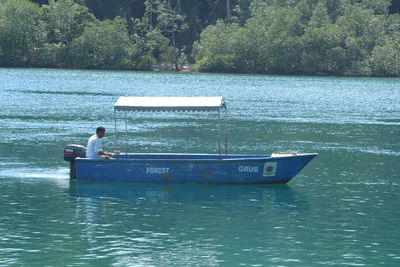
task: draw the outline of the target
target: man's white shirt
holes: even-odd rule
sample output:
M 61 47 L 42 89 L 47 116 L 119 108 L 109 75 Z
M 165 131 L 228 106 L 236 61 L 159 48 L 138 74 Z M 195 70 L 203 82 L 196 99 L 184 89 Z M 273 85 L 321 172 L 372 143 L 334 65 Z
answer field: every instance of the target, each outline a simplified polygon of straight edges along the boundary
M 101 139 L 99 138 L 98 137 L 96 133 L 89 138 L 86 150 L 86 157 L 90 159 L 101 159 L 102 157 L 102 156 L 98 154 L 101 150 L 102 151 Z

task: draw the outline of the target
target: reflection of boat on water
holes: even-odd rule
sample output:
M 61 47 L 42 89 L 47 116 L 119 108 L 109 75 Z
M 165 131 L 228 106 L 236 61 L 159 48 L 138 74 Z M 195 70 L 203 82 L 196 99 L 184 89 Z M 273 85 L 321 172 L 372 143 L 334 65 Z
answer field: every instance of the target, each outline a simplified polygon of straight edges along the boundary
M 218 146 L 218 154 L 184 154 L 128 153 L 127 128 L 127 111 L 134 111 L 144 112 L 149 111 L 215 111 L 221 114 L 222 108 L 226 112 L 226 103 L 222 97 L 120 97 L 114 105 L 115 120 L 119 111 L 125 112 L 126 146 L 126 153 L 114 155 L 111 159 L 103 159 L 97 160 L 82 158 L 84 150 L 82 146 L 69 145 L 64 148 L 64 159 L 70 161 L 70 177 L 82 180 L 92 180 L 138 182 L 187 183 L 249 184 L 264 183 L 286 183 L 305 167 L 317 154 L 313 153 L 302 154 L 296 153 L 282 153 L 267 155 L 235 155 L 227 153 L 227 138 L 226 115 L 224 120 L 225 154 L 221 150 L 221 141 Z M 220 142 L 222 134 L 222 127 L 220 127 Z
M 308 210 L 309 206 L 306 195 L 287 185 L 232 185 L 137 183 L 85 181 L 71 179 L 69 193 L 73 200 L 74 218 L 80 224 L 73 227 L 83 228 L 84 235 L 78 239 L 87 239 L 90 244 L 99 244 L 96 242 L 105 242 L 106 246 L 97 246 L 115 252 L 129 250 L 129 257 L 134 256 L 131 266 L 137 263 L 136 250 L 149 248 L 148 253 L 137 253 L 144 257 L 154 259 L 158 254 L 179 259 L 187 259 L 180 263 L 176 260 L 163 264 L 150 262 L 150 265 L 178 265 L 185 266 L 196 257 L 202 257 L 200 262 L 204 263 L 204 255 L 224 255 L 225 250 L 221 244 L 237 247 L 248 243 L 255 249 L 268 247 L 272 239 L 292 237 L 299 229 L 299 211 Z M 213 262 L 207 261 L 207 266 L 221 266 L 221 257 L 217 257 Z M 228 253 L 230 258 L 233 253 Z M 127 265 L 125 260 L 122 265 Z
M 265 205 L 271 204 L 282 207 L 297 207 L 299 202 L 305 202 L 299 197 L 300 193 L 294 191 L 288 186 L 283 184 L 271 186 L 255 185 L 221 185 L 177 184 L 145 183 L 122 183 L 70 180 L 70 192 L 71 196 L 94 199 L 116 199 L 132 201 L 139 201 L 147 203 L 158 202 L 183 203 L 193 204 L 198 203 L 226 203 L 231 203 L 228 205 L 243 205 L 246 203 L 253 206 L 259 205 L 265 208 Z

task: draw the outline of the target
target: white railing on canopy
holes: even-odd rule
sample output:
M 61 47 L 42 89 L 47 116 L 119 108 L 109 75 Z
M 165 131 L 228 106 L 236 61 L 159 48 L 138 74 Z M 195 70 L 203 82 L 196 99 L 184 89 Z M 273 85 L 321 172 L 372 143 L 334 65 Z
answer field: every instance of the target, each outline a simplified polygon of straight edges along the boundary
M 159 112 L 170 111 L 174 112 L 179 111 L 218 111 L 222 108 L 226 107 L 225 104 L 224 98 L 219 96 L 220 97 L 119 97 L 118 101 L 114 105 L 114 111 L 138 111 L 140 112 L 147 111 Z

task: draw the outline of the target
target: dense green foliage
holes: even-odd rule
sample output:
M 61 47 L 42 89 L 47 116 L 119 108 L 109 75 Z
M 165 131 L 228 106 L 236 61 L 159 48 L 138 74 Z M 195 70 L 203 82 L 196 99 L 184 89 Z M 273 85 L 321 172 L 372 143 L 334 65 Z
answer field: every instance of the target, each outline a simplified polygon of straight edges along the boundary
M 200 40 L 196 42 L 194 52 L 198 68 L 203 71 L 214 71 L 264 73 L 297 73 L 316 74 L 376 76 L 400 76 L 400 43 L 399 34 L 400 18 L 398 14 L 388 15 L 389 1 L 322 0 L 318 1 L 302 0 L 285 1 L 277 0 L 254 0 L 251 6 L 251 16 L 243 26 L 230 23 L 219 22 L 206 28 L 201 35 Z
M 111 69 L 152 69 L 153 64 L 158 62 L 165 63 L 171 62 L 171 48 L 169 39 L 163 35 L 159 29 L 155 27 L 151 30 L 147 30 L 142 20 L 130 21 L 135 24 L 134 32 L 129 34 L 126 18 L 117 17 L 100 21 L 91 13 L 87 7 L 72 0 L 51 0 L 45 5 L 40 6 L 27 0 L 7 0 L 0 3 L 0 66 L 57 67 L 76 68 Z
M 152 69 L 154 64 L 171 64 L 177 69 L 183 63 L 194 62 L 199 71 L 220 72 L 296 74 L 312 74 L 378 76 L 400 76 L 400 8 L 398 1 L 382 0 L 56 0 L 2 0 L 0 4 L 0 66 L 49 67 L 109 69 Z
M 1 49 L 0 60 L 0 65 L 33 65 L 40 58 L 41 50 L 41 45 L 45 42 L 46 38 L 45 24 L 41 19 L 41 11 L 39 7 L 31 2 L 26 1 L 22 2 L 6 1 L 1 3 L 0 10 L 0 45 Z

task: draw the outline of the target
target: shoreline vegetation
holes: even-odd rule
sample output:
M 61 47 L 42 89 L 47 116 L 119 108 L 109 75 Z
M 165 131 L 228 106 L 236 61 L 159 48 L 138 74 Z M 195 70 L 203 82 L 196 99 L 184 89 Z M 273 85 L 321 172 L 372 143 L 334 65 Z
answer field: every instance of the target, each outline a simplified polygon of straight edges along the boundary
M 0 0 L 0 67 L 131 70 L 259 74 L 388 77 L 400 77 L 400 1 L 378 0 L 184 0 Z

